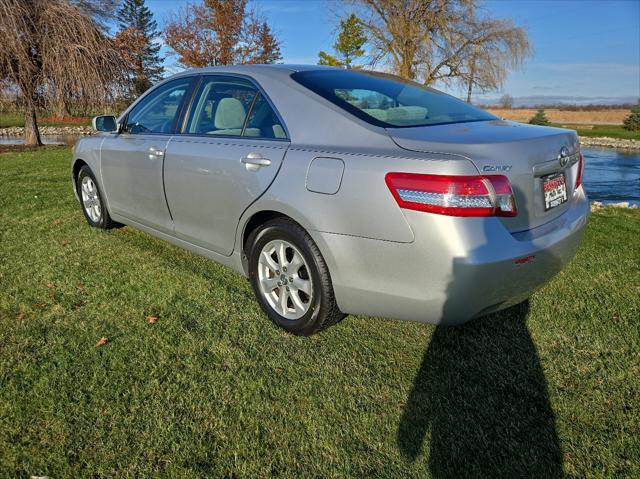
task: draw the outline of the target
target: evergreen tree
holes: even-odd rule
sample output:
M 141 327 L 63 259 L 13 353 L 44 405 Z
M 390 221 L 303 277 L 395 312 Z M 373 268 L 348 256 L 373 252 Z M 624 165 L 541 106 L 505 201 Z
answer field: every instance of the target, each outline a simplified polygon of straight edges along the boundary
M 630 115 L 626 117 L 623 124 L 625 129 L 631 131 L 636 131 L 640 130 L 640 101 L 631 111 Z
M 549 121 L 545 114 L 544 110 L 543 108 L 539 108 L 534 116 L 529 120 L 529 124 L 538 125 L 548 125 Z
M 322 65 L 337 66 L 343 66 L 347 68 L 360 68 L 361 66 L 352 64 L 353 61 L 365 54 L 363 47 L 367 41 L 367 38 L 360 23 L 360 21 L 356 15 L 350 14 L 347 18 L 340 21 L 340 32 L 336 42 L 333 46 L 337 56 L 333 56 L 323 51 L 319 51 L 319 59 L 318 64 Z
M 129 65 L 133 94 L 138 96 L 148 89 L 153 83 L 161 79 L 164 69 L 160 55 L 160 45 L 154 43 L 153 39 L 158 36 L 157 25 L 150 10 L 145 4 L 145 0 L 124 0 L 122 5 L 117 14 L 118 23 L 120 30 L 116 35 L 116 43 L 122 52 L 124 58 Z

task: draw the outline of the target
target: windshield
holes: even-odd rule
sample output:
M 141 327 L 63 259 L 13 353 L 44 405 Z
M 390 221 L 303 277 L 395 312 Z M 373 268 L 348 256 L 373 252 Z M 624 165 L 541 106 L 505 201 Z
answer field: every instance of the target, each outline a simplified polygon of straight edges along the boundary
M 495 116 L 444 93 L 392 75 L 379 73 L 348 70 L 329 70 L 298 71 L 292 74 L 292 79 L 347 111 L 372 124 L 384 127 L 412 127 L 489 120 L 497 120 Z

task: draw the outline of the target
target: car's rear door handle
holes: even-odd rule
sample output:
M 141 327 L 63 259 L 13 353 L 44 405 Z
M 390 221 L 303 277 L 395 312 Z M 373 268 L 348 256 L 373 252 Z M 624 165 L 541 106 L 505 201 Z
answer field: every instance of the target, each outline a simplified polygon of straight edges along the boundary
M 149 151 L 149 159 L 152 160 L 163 157 L 164 156 L 164 152 L 163 150 L 159 150 L 153 147 L 150 147 L 148 151 Z
M 251 171 L 255 171 L 262 167 L 266 167 L 271 165 L 271 160 L 264 158 L 261 154 L 257 153 L 250 153 L 246 156 L 241 158 L 241 162 L 245 165 L 247 170 Z

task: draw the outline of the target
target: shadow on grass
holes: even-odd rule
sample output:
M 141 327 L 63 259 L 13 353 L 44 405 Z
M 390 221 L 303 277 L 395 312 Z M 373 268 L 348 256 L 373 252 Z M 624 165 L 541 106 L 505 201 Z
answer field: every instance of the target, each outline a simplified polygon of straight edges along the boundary
M 437 327 L 425 354 L 402 416 L 398 431 L 398 441 L 401 452 L 410 459 L 416 459 L 423 449 L 423 443 L 428 442 L 430 472 L 435 477 L 562 477 L 562 455 L 555 428 L 555 419 L 549 400 L 546 382 L 536 349 L 526 325 L 529 306 L 526 302 L 506 310 L 459 327 Z
M 423 451 L 423 444 L 428 443 L 429 469 L 433 477 L 520 477 L 549 478 L 562 477 L 562 454 L 556 431 L 554 414 L 549 400 L 547 384 L 537 351 L 526 324 L 529 313 L 529 300 L 458 327 L 437 326 L 425 353 L 400 421 L 397 438 L 402 455 L 414 461 Z M 507 267 L 489 274 L 484 294 L 493 294 L 507 298 L 512 291 L 527 291 L 529 282 L 540 284 L 558 272 L 563 263 L 552 250 L 536 253 L 535 264 L 513 275 Z M 458 316 L 460 304 L 455 298 L 463 297 L 469 285 L 466 280 L 474 275 L 474 259 L 494 259 L 502 238 L 485 221 L 481 244 L 465 257 L 454 259 L 452 280 L 448 286 L 449 299 L 444 306 L 445 316 Z M 528 225 L 530 214 L 522 201 L 517 215 Z M 526 196 L 515 187 L 517 198 Z

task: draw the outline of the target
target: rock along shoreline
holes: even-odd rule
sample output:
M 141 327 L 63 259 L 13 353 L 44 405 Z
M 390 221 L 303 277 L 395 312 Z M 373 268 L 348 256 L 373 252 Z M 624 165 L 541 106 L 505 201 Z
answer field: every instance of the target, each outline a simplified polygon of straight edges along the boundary
M 581 146 L 586 147 L 601 147 L 621 149 L 631 149 L 640 150 L 640 140 L 628 139 L 619 139 L 607 137 L 584 137 L 579 137 Z M 71 126 L 43 126 L 39 127 L 40 134 L 50 136 L 81 135 L 89 135 L 93 133 L 93 127 L 84 125 L 81 126 L 73 125 Z M 7 128 L 0 128 L 0 136 L 22 136 L 24 131 L 24 127 L 11 127 Z
M 40 135 L 51 136 L 81 135 L 84 136 L 94 133 L 92 126 L 82 125 L 81 126 L 75 125 L 70 126 L 39 126 L 38 128 Z M 7 128 L 0 128 L 0 136 L 22 136 L 24 132 L 24 127 L 9 127 Z
M 619 139 L 607 137 L 588 137 L 580 136 L 579 139 L 581 147 L 601 147 L 621 149 L 627 149 L 640 150 L 640 140 L 628 139 Z

